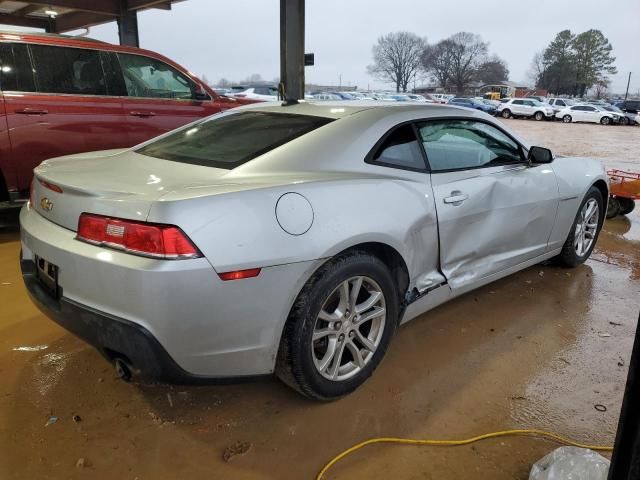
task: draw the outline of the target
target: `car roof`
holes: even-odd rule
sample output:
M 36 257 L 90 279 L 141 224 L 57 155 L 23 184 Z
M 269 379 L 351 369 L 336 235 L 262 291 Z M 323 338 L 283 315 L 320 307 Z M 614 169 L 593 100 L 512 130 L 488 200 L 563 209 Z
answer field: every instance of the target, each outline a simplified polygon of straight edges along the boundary
M 379 110 L 382 116 L 388 113 L 395 113 L 417 111 L 424 111 L 427 116 L 437 116 L 445 114 L 450 115 L 453 108 L 457 108 L 461 112 L 469 112 L 469 110 L 440 104 L 418 103 L 389 103 L 372 100 L 336 101 L 319 102 L 307 101 L 291 105 L 285 105 L 281 102 L 266 102 L 237 107 L 232 111 L 254 110 L 277 113 L 289 113 L 303 115 L 319 116 L 327 118 L 337 119 L 349 116 L 367 110 Z

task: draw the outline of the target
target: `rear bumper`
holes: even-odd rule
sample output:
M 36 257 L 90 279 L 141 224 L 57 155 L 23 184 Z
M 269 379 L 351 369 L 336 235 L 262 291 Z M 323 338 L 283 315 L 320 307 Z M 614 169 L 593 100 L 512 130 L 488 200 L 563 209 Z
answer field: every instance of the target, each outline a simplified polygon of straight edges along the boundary
M 297 294 L 321 261 L 302 262 L 263 268 L 258 277 L 236 281 L 223 282 L 206 258 L 173 261 L 145 258 L 77 241 L 74 232 L 50 222 L 28 206 L 24 206 L 20 216 L 24 280 L 36 304 L 55 321 L 110 356 L 115 352 L 128 358 L 135 368 L 152 377 L 176 380 L 212 379 L 248 377 L 272 373 L 284 324 Z M 63 292 L 59 300 L 47 295 L 33 274 L 33 260 L 37 255 L 58 267 L 58 287 Z
M 180 383 L 192 383 L 206 378 L 191 374 L 179 367 L 153 335 L 145 328 L 133 322 L 101 312 L 63 297 L 57 300 L 44 289 L 35 275 L 35 263 L 31 260 L 21 260 L 22 275 L 25 285 L 33 303 L 47 316 L 67 330 L 93 346 L 110 361 L 120 358 L 126 361 L 136 372 L 151 378 Z

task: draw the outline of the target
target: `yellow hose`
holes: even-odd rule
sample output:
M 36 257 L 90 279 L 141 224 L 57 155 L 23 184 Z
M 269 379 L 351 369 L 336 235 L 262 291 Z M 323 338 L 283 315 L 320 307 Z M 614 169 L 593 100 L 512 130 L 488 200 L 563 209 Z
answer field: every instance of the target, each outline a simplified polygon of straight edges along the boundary
M 322 480 L 327 471 L 340 460 L 350 454 L 366 446 L 378 443 L 386 443 L 410 445 L 449 446 L 458 446 L 471 444 L 482 440 L 499 437 L 510 436 L 532 436 L 545 438 L 561 444 L 594 450 L 599 451 L 612 451 L 614 447 L 610 446 L 591 445 L 583 444 L 550 432 L 534 429 L 516 429 L 489 433 L 466 439 L 458 440 L 437 440 L 384 437 L 373 438 L 359 443 L 345 450 L 334 457 L 321 469 L 315 480 Z

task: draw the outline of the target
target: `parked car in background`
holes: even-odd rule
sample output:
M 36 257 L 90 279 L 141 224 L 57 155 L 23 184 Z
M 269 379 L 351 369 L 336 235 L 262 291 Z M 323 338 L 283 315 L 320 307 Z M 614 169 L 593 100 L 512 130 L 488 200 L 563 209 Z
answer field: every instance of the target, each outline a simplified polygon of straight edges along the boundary
M 312 96 L 314 100 L 323 101 L 337 101 L 342 100 L 340 96 L 330 93 L 319 93 L 312 95 Z
M 568 107 L 577 104 L 572 99 L 558 98 L 548 98 L 548 102 L 552 107 L 554 111 L 554 115 L 561 110 Z
M 608 104 L 606 105 L 594 105 L 597 109 L 603 112 L 608 112 L 612 115 L 614 123 L 624 125 L 628 125 L 632 121 L 626 116 L 627 114 L 618 108 Z M 633 115 L 632 113 L 627 115 Z
M 425 96 L 418 94 L 413 94 L 407 93 L 406 96 L 411 100 L 416 102 L 429 103 L 435 103 L 430 99 L 426 98 Z
M 565 123 L 579 122 L 600 123 L 604 125 L 608 125 L 615 122 L 615 116 L 610 112 L 604 111 L 593 105 L 581 104 L 568 107 L 555 114 L 556 119 L 560 119 Z
M 355 390 L 376 370 L 399 326 L 460 295 L 551 258 L 569 268 L 587 261 L 598 239 L 607 206 L 608 178 L 599 160 L 554 156 L 548 149 L 530 145 L 496 120 L 476 110 L 404 102 L 373 106 L 344 101 L 343 108 L 310 103 L 287 106 L 275 104 L 244 107 L 205 119 L 132 149 L 74 155 L 44 162 L 35 171 L 33 200 L 21 210 L 21 265 L 24 282 L 33 300 L 49 317 L 97 348 L 120 371 L 183 382 L 275 373 L 289 386 L 309 398 L 331 401 Z M 394 362 L 403 375 L 427 375 L 426 370 Z M 515 291 L 523 289 L 519 278 L 511 284 Z
M 448 94 L 432 93 L 434 94 L 430 94 L 433 99 L 438 103 L 444 104 L 448 103 L 450 99 L 455 97 L 454 95 Z
M 542 103 L 535 99 L 531 98 L 513 98 L 500 104 L 497 109 L 497 114 L 506 119 L 513 117 L 522 117 L 533 118 L 539 121 L 546 119 L 553 119 L 554 111 L 551 105 Z
M 327 92 L 335 95 L 339 97 L 340 97 L 341 100 L 353 100 L 355 99 L 353 96 L 346 92 L 337 91 L 333 91 L 331 92 Z
M 542 103 L 548 103 L 548 99 L 547 97 L 539 96 L 527 96 L 526 99 L 533 99 L 538 101 Z
M 238 92 L 234 92 L 233 95 L 236 98 L 243 98 L 262 101 L 277 101 L 278 97 L 278 91 L 276 85 L 256 85 L 248 88 L 242 91 Z
M 640 113 L 640 100 L 621 100 L 614 103 L 614 107 L 615 106 L 619 108 L 625 112 L 637 114 Z
M 492 105 L 488 105 L 481 101 L 472 98 L 460 97 L 454 97 L 448 101 L 448 104 L 453 105 L 465 107 L 483 111 L 492 115 L 496 113 L 496 107 Z
M 87 38 L 38 33 L 14 32 L 0 32 L 0 103 L 0 201 L 20 201 L 28 197 L 33 168 L 47 158 L 92 150 L 130 147 L 197 119 L 249 102 L 229 98 L 220 95 L 184 68 L 167 58 L 151 51 L 115 45 Z

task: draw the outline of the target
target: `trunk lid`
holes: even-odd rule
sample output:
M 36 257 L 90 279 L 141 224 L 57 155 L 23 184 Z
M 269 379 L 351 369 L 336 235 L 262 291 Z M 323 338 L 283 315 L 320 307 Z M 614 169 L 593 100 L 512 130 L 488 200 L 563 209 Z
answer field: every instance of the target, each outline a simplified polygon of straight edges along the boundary
M 31 199 L 33 208 L 47 219 L 63 227 L 76 231 L 80 214 L 84 212 L 142 221 L 146 220 L 152 205 L 164 195 L 176 190 L 212 183 L 228 174 L 229 170 L 183 164 L 145 156 L 126 149 L 118 149 L 65 156 L 45 161 L 34 170 Z

